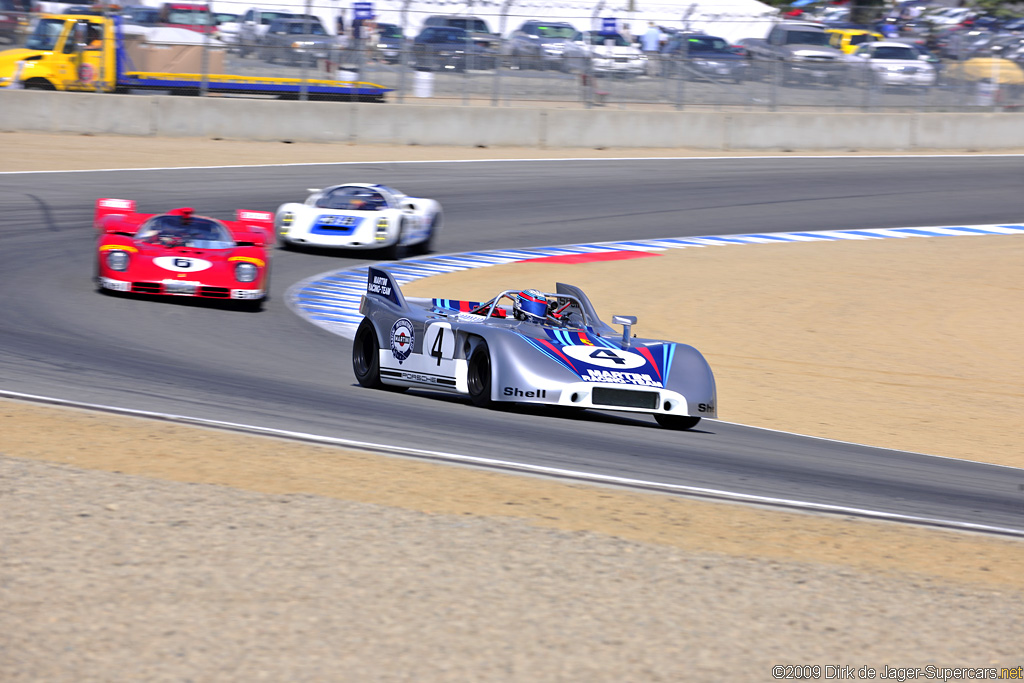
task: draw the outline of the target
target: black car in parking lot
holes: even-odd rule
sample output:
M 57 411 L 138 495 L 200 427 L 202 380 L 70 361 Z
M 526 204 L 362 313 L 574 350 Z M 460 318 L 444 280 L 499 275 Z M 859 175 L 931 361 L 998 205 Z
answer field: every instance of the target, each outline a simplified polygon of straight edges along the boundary
M 318 59 L 326 59 L 334 44 L 333 37 L 328 34 L 318 19 L 309 17 L 304 18 L 275 19 L 270 24 L 260 47 L 260 57 L 269 62 L 280 61 L 284 62 L 313 64 Z
M 688 78 L 717 81 L 730 81 L 738 83 L 750 78 L 750 64 L 748 58 L 722 38 L 704 34 L 692 34 L 678 33 L 671 38 L 660 54 L 663 75 L 681 75 Z
M 509 57 L 509 64 L 514 68 L 554 69 L 565 70 L 571 59 L 581 60 L 585 55 L 585 51 L 573 41 L 578 32 L 572 25 L 566 22 L 551 22 L 536 20 L 530 20 L 523 23 L 520 27 L 510 34 L 506 43 L 506 52 Z
M 421 71 L 443 71 L 448 70 L 460 72 L 467 70 L 492 69 L 496 67 L 498 58 L 497 52 L 474 41 L 471 32 L 461 28 L 434 26 L 426 26 L 412 43 L 409 65 Z
M 376 41 L 375 50 L 381 61 L 387 63 L 395 64 L 401 62 L 401 52 L 404 46 L 404 35 L 401 27 L 395 24 L 387 23 L 378 23 L 376 26 Z

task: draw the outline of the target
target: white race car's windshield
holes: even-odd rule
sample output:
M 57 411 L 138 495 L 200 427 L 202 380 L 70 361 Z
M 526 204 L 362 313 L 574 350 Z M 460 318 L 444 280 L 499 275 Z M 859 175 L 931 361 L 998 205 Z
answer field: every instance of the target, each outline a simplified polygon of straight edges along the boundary
M 350 211 L 375 211 L 387 208 L 387 203 L 383 196 L 379 193 L 364 187 L 349 187 L 336 188 L 325 192 L 316 202 L 316 208 Z
M 228 249 L 234 247 L 235 243 L 230 233 L 225 227 L 213 220 L 192 216 L 187 219 L 180 215 L 160 215 L 146 222 L 135 235 L 137 239 L 149 242 L 204 249 Z

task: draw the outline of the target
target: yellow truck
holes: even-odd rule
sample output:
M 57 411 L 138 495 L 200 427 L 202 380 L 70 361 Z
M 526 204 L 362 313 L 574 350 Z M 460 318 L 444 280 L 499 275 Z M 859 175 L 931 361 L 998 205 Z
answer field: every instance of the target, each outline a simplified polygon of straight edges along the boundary
M 167 46 L 151 46 L 139 41 L 126 39 L 119 16 L 69 15 L 42 15 L 23 47 L 0 52 L 0 88 L 17 88 L 49 90 L 105 92 L 163 91 L 178 94 L 220 93 L 270 95 L 283 99 L 296 99 L 302 95 L 314 100 L 365 101 L 383 101 L 388 88 L 372 83 L 330 80 L 226 75 L 214 72 L 218 63 L 193 73 L 180 73 L 169 71 L 143 71 L 135 68 L 135 62 L 147 62 L 147 51 L 157 47 L 167 51 Z M 193 65 L 198 68 L 202 45 L 177 46 L 179 51 L 189 49 L 194 52 Z M 223 51 L 207 51 L 207 62 L 218 61 L 211 56 L 223 57 Z

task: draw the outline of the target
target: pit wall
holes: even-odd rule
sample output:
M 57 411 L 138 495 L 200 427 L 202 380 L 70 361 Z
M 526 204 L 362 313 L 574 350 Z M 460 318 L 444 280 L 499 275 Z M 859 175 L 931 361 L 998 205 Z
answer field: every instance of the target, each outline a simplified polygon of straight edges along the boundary
M 1012 113 L 844 113 L 637 111 L 602 108 L 572 110 L 461 106 L 284 101 L 234 98 L 122 95 L 0 90 L 0 131 L 26 131 L 309 142 L 414 145 L 564 147 L 691 148 L 705 150 L 765 150 L 820 151 L 937 149 L 941 150 L 1004 150 L 1024 148 L 1024 116 Z

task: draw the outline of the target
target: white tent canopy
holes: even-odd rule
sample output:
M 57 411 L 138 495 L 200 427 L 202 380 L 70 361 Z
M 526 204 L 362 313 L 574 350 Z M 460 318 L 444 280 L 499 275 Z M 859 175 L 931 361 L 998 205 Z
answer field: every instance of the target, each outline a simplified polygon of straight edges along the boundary
M 755 0 L 704 0 L 676 3 L 634 3 L 632 12 L 627 0 L 555 0 L 547 2 L 536 0 L 372 0 L 376 21 L 397 24 L 403 27 L 407 36 L 416 36 L 428 16 L 439 14 L 460 14 L 477 16 L 485 20 L 492 31 L 504 36 L 529 19 L 568 21 L 581 31 L 600 28 L 603 19 L 614 18 L 621 29 L 627 27 L 634 36 L 644 33 L 650 20 L 666 28 L 697 30 L 720 36 L 732 42 L 747 37 L 764 37 L 779 10 Z M 268 9 L 279 9 L 299 13 L 309 12 L 321 18 L 326 28 L 333 33 L 339 13 L 343 13 L 346 27 L 350 26 L 353 16 L 353 0 L 279 0 L 259 6 L 250 0 L 212 0 L 213 11 L 241 13 L 254 6 Z

